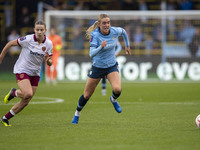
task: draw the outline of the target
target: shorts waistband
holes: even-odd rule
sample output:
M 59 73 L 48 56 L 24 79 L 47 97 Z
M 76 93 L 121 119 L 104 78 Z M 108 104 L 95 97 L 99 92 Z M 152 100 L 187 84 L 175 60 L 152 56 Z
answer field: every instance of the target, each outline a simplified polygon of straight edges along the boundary
M 102 68 L 96 67 L 92 65 L 92 67 L 97 69 L 102 70 L 109 69 L 119 64 L 118 63 L 117 61 L 115 64 L 115 65 L 112 66 L 107 68 Z

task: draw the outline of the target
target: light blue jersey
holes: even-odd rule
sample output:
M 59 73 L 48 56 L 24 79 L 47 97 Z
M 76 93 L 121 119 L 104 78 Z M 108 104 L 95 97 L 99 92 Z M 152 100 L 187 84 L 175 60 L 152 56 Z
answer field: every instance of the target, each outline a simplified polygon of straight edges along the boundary
M 119 41 L 117 41 L 117 45 L 115 49 L 117 50 L 115 50 L 117 54 L 118 53 L 119 54 L 122 48 L 122 47 Z
M 93 66 L 100 68 L 107 68 L 115 65 L 117 61 L 116 62 L 115 52 L 115 48 L 117 44 L 119 35 L 120 36 L 124 36 L 123 37 L 127 48 L 129 46 L 129 42 L 128 37 L 125 30 L 123 28 L 119 27 L 110 27 L 110 32 L 108 35 L 104 35 L 100 32 L 99 28 L 95 29 L 92 33 L 91 31 L 90 49 L 90 56 L 92 60 L 93 64 Z M 101 48 L 101 42 L 103 41 L 107 41 L 107 45 L 103 48 Z

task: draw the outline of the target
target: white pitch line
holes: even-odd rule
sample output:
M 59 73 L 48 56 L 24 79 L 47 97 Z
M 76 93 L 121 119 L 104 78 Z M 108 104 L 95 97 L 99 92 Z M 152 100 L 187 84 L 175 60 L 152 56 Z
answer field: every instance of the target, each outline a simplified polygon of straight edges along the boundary
M 64 101 L 64 99 L 57 98 L 43 97 L 33 97 L 33 99 L 37 99 L 44 100 L 46 101 L 41 101 L 33 102 L 35 101 L 30 101 L 29 104 L 49 104 L 56 103 L 60 103 Z M 0 105 L 13 105 L 17 103 L 13 103 L 3 104 L 5 103 L 1 104 L 0 102 Z
M 153 105 L 157 104 L 158 105 L 195 105 L 200 104 L 200 102 L 123 102 L 119 101 L 119 104 L 132 105 L 148 105 L 146 104 L 151 105 L 152 104 Z M 107 104 L 110 102 L 90 102 L 90 104 Z
M 196 105 L 200 104 L 200 100 L 199 102 L 127 102 L 119 101 L 120 104 L 127 105 Z M 35 101 L 30 101 L 29 104 L 48 104 L 57 103 L 61 103 L 65 100 L 64 99 L 58 98 L 42 97 L 33 97 L 33 99 L 37 99 L 46 100 L 44 101 L 39 101 L 33 102 Z M 88 102 L 91 104 L 107 104 L 111 102 L 100 102 L 92 101 L 92 100 Z M 0 105 L 12 105 L 16 104 L 16 101 L 15 103 L 11 103 L 7 104 L 2 103 L 2 104 L 0 102 Z

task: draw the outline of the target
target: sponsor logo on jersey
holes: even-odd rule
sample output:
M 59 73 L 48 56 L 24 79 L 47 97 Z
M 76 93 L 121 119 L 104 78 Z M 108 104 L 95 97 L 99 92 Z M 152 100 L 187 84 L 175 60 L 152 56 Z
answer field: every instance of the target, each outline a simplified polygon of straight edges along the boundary
M 44 57 L 44 55 L 37 52 L 30 51 L 30 55 L 31 54 L 35 56 L 39 56 Z
M 25 37 L 21 37 L 20 40 L 21 41 L 25 40 L 27 38 Z
M 107 44 L 104 48 L 104 49 L 108 49 L 112 47 L 116 47 L 115 46 L 114 42 L 113 44 Z
M 42 47 L 42 51 L 45 51 L 46 49 L 46 47 Z

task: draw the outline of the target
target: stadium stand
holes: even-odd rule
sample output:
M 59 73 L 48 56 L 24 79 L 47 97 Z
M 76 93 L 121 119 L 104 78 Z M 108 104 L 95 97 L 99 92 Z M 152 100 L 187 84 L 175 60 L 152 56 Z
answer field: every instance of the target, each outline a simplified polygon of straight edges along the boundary
M 77 6 L 80 0 L 67 0 L 69 1 L 63 0 L 35 0 L 30 3 L 26 0 L 13 0 L 3 1 L 5 0 L 0 0 L 0 19 L 1 17 L 0 26 L 1 35 L 0 33 L 1 45 L 5 45 L 3 43 L 7 42 L 7 38 L 9 31 L 13 28 L 17 29 L 20 33 L 21 36 L 25 35 L 25 34 L 33 32 L 32 27 L 28 25 L 26 26 L 21 26 L 20 19 L 19 19 L 22 14 L 22 10 L 24 6 L 28 8 L 31 25 L 37 18 L 37 4 L 41 1 L 49 5 L 53 8 L 57 10 L 74 10 Z M 83 0 L 83 7 L 80 8 L 86 10 L 110 10 L 110 3 L 118 3 L 122 6 L 127 1 L 123 0 L 119 1 L 111 0 Z M 169 42 L 173 42 L 181 39 L 177 38 L 180 28 L 181 24 L 183 23 L 182 20 L 175 20 L 171 26 L 173 27 L 168 29 L 167 39 Z M 155 36 L 155 30 L 160 31 L 152 26 L 159 23 L 157 19 L 150 19 L 145 22 L 141 23 L 144 32 Z M 145 2 L 148 6 L 148 10 L 161 10 L 161 3 L 156 0 L 145 0 Z M 192 10 L 200 10 L 200 0 L 192 0 L 193 4 Z M 67 36 L 72 40 L 73 36 L 73 28 L 67 28 L 65 31 Z M 9 19 L 5 17 L 9 10 L 11 15 L 12 20 L 11 24 L 6 26 L 7 19 Z M 72 43 L 68 40 L 65 44 L 65 49 L 72 49 L 73 47 Z M 173 3 L 173 4 L 177 10 L 181 10 L 180 3 Z M 144 41 L 143 40 L 139 46 L 135 49 L 144 49 Z M 160 46 L 159 39 L 156 39 L 155 45 L 159 50 Z M 83 42 L 84 50 L 89 48 L 88 42 Z M 199 26 L 200 25 L 199 21 L 195 21 L 191 23 L 195 26 Z M 130 3 L 134 5 L 139 5 L 139 0 L 138 0 L 134 4 L 133 1 L 129 0 Z M 84 25 L 81 32 L 85 31 L 87 25 Z M 133 8 L 132 10 L 139 10 L 138 6 Z M 115 7 L 118 9 L 123 10 L 123 7 Z M 170 2 L 170 0 L 166 0 L 167 6 Z M 86 54 L 87 53 L 83 51 L 78 53 Z M 115 10 L 114 6 L 111 10 Z M 171 22 L 168 22 L 169 27 Z M 132 47 L 133 45 L 132 41 L 131 43 Z M 173 30 L 174 32 L 170 32 Z

